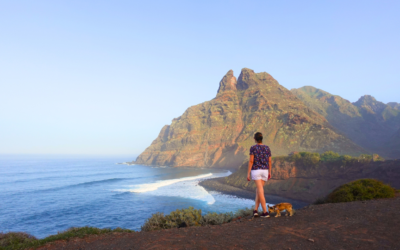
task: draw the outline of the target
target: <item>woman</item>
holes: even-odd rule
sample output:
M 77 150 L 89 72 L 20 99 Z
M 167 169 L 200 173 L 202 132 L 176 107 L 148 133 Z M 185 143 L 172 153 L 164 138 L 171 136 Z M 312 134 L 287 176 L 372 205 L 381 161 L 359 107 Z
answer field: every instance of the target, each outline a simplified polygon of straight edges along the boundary
M 256 145 L 251 146 L 250 151 L 250 158 L 248 167 L 248 171 L 247 180 L 250 181 L 250 175 L 252 180 L 254 180 L 256 184 L 256 191 L 255 208 L 253 212 L 253 216 L 257 217 L 259 215 L 257 210 L 261 202 L 263 212 L 260 216 L 265 218 L 269 217 L 269 215 L 266 207 L 266 203 L 264 195 L 264 191 L 263 187 L 265 184 L 265 182 L 269 180 L 271 176 L 271 152 L 269 147 L 262 144 L 263 137 L 261 132 L 257 132 L 254 136 L 255 141 Z

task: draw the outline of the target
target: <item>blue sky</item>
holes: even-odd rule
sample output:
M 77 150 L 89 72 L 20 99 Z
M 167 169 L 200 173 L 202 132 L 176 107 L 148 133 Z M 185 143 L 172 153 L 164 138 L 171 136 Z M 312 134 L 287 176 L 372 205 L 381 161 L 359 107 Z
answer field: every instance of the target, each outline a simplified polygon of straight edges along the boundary
M 138 155 L 155 139 L 163 125 L 169 124 L 173 118 L 179 116 L 190 106 L 212 99 L 216 93 L 219 81 L 229 69 L 233 69 L 237 77 L 244 66 L 259 72 L 266 71 L 288 89 L 310 85 L 341 96 L 353 102 L 367 93 L 384 102 L 400 102 L 400 28 L 400 1 L 104 1 L 16 1 L 0 1 L 0 154 L 67 154 Z

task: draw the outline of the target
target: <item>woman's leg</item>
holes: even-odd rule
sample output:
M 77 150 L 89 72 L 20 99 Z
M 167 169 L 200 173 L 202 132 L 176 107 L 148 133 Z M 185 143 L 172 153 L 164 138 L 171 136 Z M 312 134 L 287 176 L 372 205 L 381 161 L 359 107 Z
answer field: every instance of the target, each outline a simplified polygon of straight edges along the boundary
M 255 209 L 253 210 L 258 210 L 260 203 L 258 196 L 258 190 L 256 187 L 256 192 L 255 205 Z
M 262 207 L 263 211 L 263 212 L 267 212 L 266 205 L 266 203 L 264 195 L 264 191 L 263 187 L 265 183 L 263 180 L 255 180 L 256 185 L 257 189 L 258 200 Z

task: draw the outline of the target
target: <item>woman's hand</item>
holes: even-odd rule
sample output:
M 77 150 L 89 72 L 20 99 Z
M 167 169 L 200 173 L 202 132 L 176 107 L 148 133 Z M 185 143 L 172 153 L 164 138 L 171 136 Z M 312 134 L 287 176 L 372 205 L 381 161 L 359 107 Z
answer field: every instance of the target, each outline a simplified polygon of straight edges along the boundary
M 250 174 L 248 174 L 247 177 L 247 181 L 248 181 L 252 180 L 250 178 Z
M 269 171 L 268 176 L 268 181 L 271 177 L 271 173 Z

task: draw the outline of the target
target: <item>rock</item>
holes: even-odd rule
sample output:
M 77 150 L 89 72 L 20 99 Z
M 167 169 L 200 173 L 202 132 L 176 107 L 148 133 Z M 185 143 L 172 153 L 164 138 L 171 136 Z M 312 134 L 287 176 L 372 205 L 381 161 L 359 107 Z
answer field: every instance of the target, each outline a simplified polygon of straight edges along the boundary
M 309 239 L 307 240 L 314 243 L 315 242 L 314 239 Z

